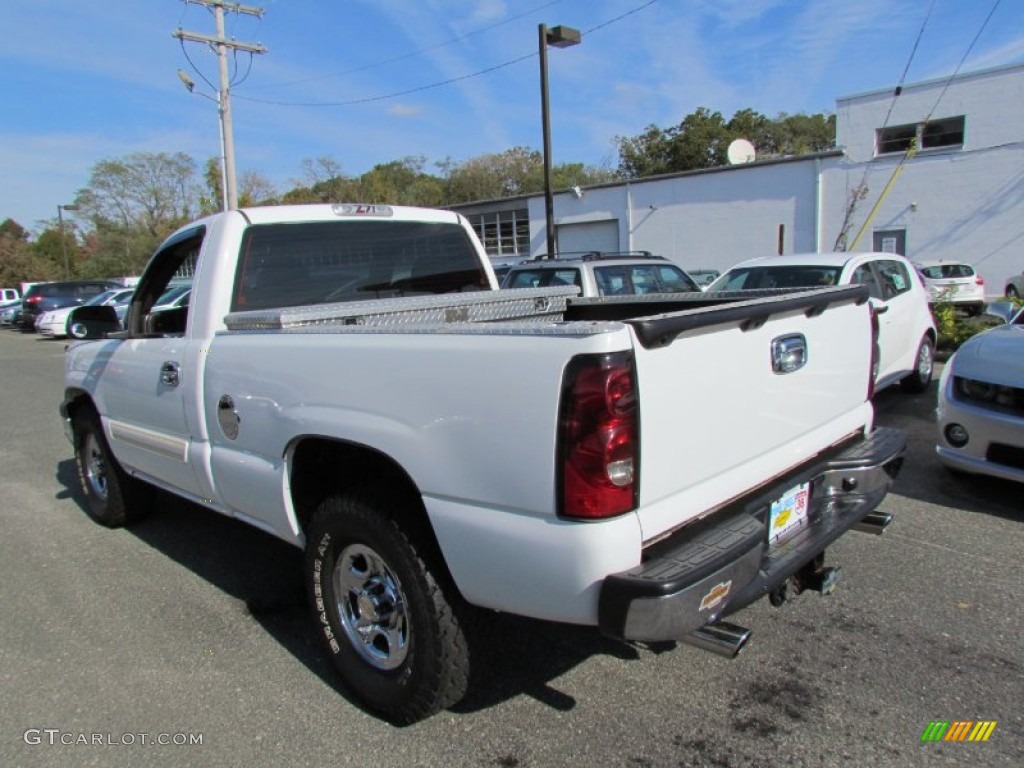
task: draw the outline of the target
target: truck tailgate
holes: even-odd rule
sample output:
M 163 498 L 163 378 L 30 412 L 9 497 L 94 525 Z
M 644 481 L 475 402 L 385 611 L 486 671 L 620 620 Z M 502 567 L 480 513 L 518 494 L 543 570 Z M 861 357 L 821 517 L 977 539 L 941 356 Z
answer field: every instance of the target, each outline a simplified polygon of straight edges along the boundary
M 708 513 L 872 424 L 872 412 L 867 396 L 873 342 L 870 315 L 862 288 L 855 287 L 760 299 L 629 320 L 636 337 L 637 382 L 640 407 L 640 518 L 646 542 Z

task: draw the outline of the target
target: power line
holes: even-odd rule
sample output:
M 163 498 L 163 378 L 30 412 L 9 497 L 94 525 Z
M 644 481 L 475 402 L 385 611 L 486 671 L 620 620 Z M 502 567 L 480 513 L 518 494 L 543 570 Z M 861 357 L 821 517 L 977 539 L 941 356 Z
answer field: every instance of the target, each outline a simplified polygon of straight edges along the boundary
M 946 82 L 935 103 L 924 120 L 925 124 L 929 121 L 953 81 L 958 74 L 972 50 L 1000 4 L 1001 0 L 996 0 L 978 31 L 955 69 Z
M 927 13 L 920 28 L 911 52 L 896 87 L 885 119 L 882 126 L 883 129 L 887 126 L 897 99 L 901 95 L 904 82 L 907 75 L 935 6 L 936 0 L 932 0 Z
M 941 92 L 930 110 L 923 120 L 923 125 L 927 125 L 942 99 L 973 49 L 1000 4 L 1001 0 L 995 0 L 994 4 L 969 45 L 957 66 L 946 81 Z M 913 140 L 910 145 L 897 164 L 878 199 L 854 239 L 851 247 L 855 247 L 891 187 L 902 171 L 907 161 L 916 154 L 918 148 Z M 868 174 L 866 168 L 864 180 Z
M 185 0 L 186 4 L 193 3 L 202 5 L 213 11 L 216 31 L 215 36 L 185 31 L 179 27 L 172 35 L 180 40 L 184 52 L 184 41 L 196 42 L 216 48 L 219 66 L 220 84 L 217 101 L 221 129 L 225 210 L 237 208 L 237 201 L 230 92 L 230 79 L 228 73 L 227 50 L 237 51 L 242 50 L 251 53 L 263 53 L 267 50 L 262 45 L 227 39 L 225 35 L 224 11 L 261 17 L 264 9 L 223 0 Z M 198 70 L 186 53 L 186 57 L 203 79 L 210 83 Z
M 445 80 L 390 93 L 336 102 L 295 102 L 256 98 L 237 94 L 236 98 L 258 103 L 281 106 L 318 107 L 330 107 L 349 106 L 391 99 L 436 88 L 488 74 L 538 56 L 538 52 L 535 51 L 514 59 L 477 71 Z M 647 0 L 649 1 L 609 20 L 583 31 L 584 36 L 628 17 L 658 2 L 658 0 Z
M 312 77 L 276 83 L 250 86 L 248 90 L 286 86 L 306 83 L 338 77 L 401 61 L 431 51 L 446 47 L 455 43 L 494 29 L 549 7 L 563 2 L 563 0 L 553 0 L 497 23 L 482 27 L 471 32 L 450 39 L 444 42 L 422 48 L 389 58 L 341 71 Z
M 902 93 L 902 88 L 934 8 L 936 0 L 932 0 L 928 10 L 919 30 L 916 39 L 892 96 L 886 116 L 883 122 L 881 131 L 887 127 L 897 100 Z M 832 250 L 845 249 L 847 244 L 847 236 L 852 223 L 852 217 L 856 209 L 857 199 L 850 197 L 844 218 Z M 870 164 L 866 164 L 859 184 L 852 190 L 855 195 L 866 195 L 866 184 L 872 168 Z M 897 167 L 898 170 L 909 156 L 905 154 Z

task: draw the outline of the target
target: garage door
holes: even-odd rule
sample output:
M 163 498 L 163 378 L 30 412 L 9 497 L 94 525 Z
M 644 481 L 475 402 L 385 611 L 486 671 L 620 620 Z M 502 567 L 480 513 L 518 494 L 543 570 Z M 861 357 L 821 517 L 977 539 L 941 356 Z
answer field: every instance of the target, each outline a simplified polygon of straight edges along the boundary
M 582 252 L 591 251 L 616 252 L 620 250 L 617 219 L 574 224 L 557 225 L 558 249 L 560 253 Z

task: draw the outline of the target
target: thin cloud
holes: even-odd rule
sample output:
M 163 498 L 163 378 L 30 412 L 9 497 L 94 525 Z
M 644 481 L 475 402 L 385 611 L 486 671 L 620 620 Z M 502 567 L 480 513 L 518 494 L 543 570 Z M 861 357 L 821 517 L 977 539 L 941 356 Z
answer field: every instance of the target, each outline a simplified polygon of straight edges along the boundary
M 394 117 L 405 118 L 409 118 L 418 116 L 423 113 L 422 107 L 405 104 L 397 104 L 389 107 L 388 114 Z

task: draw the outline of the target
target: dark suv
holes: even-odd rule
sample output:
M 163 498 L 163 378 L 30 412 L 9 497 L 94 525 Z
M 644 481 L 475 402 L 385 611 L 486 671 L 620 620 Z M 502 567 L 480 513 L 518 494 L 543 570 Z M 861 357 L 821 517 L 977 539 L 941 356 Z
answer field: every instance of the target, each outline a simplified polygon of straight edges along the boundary
M 17 323 L 22 331 L 34 331 L 36 318 L 44 312 L 82 304 L 97 295 L 111 289 L 124 288 L 122 284 L 109 280 L 83 280 L 73 281 L 42 283 L 31 286 L 26 292 L 22 300 L 22 310 Z

